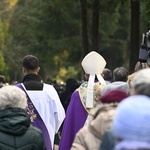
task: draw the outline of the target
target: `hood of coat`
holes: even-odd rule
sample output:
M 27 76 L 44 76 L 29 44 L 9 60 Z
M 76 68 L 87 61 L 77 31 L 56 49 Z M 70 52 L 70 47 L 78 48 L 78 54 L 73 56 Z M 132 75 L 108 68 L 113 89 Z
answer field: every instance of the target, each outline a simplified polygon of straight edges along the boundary
M 25 110 L 18 108 L 6 108 L 8 109 L 0 110 L 0 131 L 8 134 L 16 135 L 20 135 L 24 134 L 30 125 L 30 120 L 28 116 L 25 111 Z
M 91 118 L 89 124 L 89 128 L 90 132 L 96 136 L 97 138 L 101 139 L 105 132 L 105 131 L 111 127 L 111 124 L 115 113 L 116 105 L 118 104 L 108 104 L 104 105 L 100 104 L 101 105 L 97 105 L 97 107 L 90 112 Z

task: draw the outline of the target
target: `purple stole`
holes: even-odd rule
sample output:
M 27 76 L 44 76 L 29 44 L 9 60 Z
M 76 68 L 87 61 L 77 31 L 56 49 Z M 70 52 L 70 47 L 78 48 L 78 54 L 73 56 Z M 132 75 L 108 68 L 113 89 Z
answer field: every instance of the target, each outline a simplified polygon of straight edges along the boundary
M 29 116 L 31 121 L 31 125 L 33 125 L 35 127 L 39 128 L 42 132 L 44 139 L 46 147 L 46 150 L 52 150 L 51 142 L 50 137 L 48 133 L 47 129 L 41 117 L 36 109 L 27 93 L 20 83 L 16 85 L 18 87 L 22 89 L 26 94 L 27 98 L 28 106 L 27 110 L 26 110 Z

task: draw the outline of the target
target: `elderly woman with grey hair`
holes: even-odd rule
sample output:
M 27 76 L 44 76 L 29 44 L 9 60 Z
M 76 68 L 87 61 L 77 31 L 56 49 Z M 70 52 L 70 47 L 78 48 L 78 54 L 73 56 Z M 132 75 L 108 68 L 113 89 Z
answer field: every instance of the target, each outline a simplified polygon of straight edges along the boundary
M 143 69 L 137 72 L 136 73 L 134 77 L 133 78 L 133 79 L 130 83 L 130 94 L 133 95 L 143 95 L 150 96 L 150 68 L 145 68 L 147 69 Z
M 34 127 L 30 126 L 30 119 L 26 113 L 24 109 L 25 109 L 27 105 L 27 101 L 25 93 L 20 89 L 18 87 L 12 86 L 5 86 L 0 89 L 0 149 L 9 149 L 13 150 L 17 149 L 26 150 L 32 149 L 33 150 L 46 150 L 44 141 L 43 136 L 40 130 Z

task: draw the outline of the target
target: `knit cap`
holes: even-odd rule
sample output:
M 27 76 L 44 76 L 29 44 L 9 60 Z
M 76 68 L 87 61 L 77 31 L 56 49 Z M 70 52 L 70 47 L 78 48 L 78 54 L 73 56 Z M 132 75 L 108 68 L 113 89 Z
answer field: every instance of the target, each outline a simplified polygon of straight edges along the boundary
M 101 92 L 101 96 L 102 96 L 106 93 L 113 90 L 119 90 L 123 91 L 128 94 L 129 94 L 129 87 L 127 83 L 128 82 L 119 81 L 115 81 L 117 82 L 113 82 L 109 84 L 108 84 L 105 86 L 104 87 Z
M 150 98 L 146 96 L 142 95 L 136 95 L 123 99 L 123 101 L 119 103 L 118 107 L 117 107 L 113 122 L 113 131 L 114 135 L 116 138 L 120 138 L 124 140 L 135 141 L 146 142 L 150 143 Z

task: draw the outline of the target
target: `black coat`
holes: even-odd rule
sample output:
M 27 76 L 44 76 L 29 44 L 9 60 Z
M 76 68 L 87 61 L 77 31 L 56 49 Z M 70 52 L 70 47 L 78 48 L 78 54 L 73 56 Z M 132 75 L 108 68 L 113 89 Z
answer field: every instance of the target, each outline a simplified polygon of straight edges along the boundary
M 30 120 L 28 116 L 24 110 L 19 108 L 6 108 L 8 109 L 0 110 L 0 150 L 46 150 L 44 141 L 43 136 L 40 130 L 34 127 L 30 126 Z

